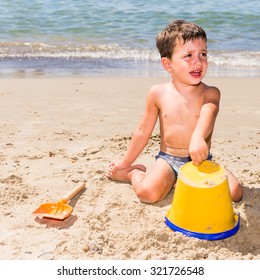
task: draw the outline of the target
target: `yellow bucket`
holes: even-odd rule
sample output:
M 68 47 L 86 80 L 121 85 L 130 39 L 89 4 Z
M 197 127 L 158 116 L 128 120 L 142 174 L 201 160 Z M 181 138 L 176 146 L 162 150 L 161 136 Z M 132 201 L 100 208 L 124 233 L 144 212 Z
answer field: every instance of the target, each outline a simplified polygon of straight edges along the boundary
M 166 215 L 165 222 L 172 230 L 181 232 L 186 235 L 192 237 L 209 240 L 217 240 L 229 237 L 237 233 L 240 225 L 240 216 L 234 213 L 229 188 L 226 172 L 218 163 L 207 160 L 197 167 L 191 161 L 181 167 L 177 181 L 171 208 Z

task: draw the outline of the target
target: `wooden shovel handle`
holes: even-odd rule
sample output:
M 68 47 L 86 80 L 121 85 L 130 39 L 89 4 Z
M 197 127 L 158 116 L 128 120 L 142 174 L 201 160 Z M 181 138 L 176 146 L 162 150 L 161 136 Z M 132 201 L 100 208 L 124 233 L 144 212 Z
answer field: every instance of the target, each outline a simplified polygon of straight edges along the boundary
M 85 188 L 85 182 L 81 182 L 80 184 L 76 186 L 68 193 L 64 196 L 62 200 L 66 202 L 68 202 L 70 200 L 77 194 L 82 190 Z

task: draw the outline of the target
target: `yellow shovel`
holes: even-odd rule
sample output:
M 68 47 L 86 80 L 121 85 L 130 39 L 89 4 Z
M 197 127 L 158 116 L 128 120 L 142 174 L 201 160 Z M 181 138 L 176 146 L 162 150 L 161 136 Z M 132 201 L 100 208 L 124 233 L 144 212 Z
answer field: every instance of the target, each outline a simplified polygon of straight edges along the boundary
M 75 187 L 60 200 L 56 203 L 45 203 L 39 206 L 32 214 L 37 216 L 39 217 L 43 217 L 60 220 L 63 220 L 72 214 L 73 208 L 69 205 L 66 203 L 71 200 L 78 193 L 85 188 L 85 182 L 83 182 Z

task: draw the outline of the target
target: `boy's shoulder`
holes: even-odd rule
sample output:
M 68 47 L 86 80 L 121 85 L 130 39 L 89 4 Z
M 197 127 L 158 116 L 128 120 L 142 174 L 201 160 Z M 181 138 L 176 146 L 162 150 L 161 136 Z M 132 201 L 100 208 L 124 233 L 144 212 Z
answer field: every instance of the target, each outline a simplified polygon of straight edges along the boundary
M 164 83 L 160 83 L 152 85 L 148 93 L 149 96 L 153 97 L 157 97 L 163 95 L 167 92 L 172 92 L 173 89 L 172 84 L 171 82 L 168 82 Z M 197 91 L 201 92 L 199 93 L 206 97 L 209 96 L 215 96 L 215 98 L 220 97 L 220 90 L 215 86 L 208 85 L 204 83 L 201 82 L 199 86 L 198 84 L 198 88 L 193 90 Z
M 203 91 L 202 89 L 205 102 L 207 100 L 215 100 L 219 102 L 221 95 L 220 90 L 215 86 L 211 86 L 204 84 L 203 83 L 204 87 L 203 85 Z
M 155 84 L 152 86 L 151 87 L 149 91 L 149 93 L 154 94 L 158 94 L 164 92 L 168 87 L 169 89 L 169 85 L 170 83 L 168 82 L 166 83 L 161 83 Z
M 204 94 L 215 94 L 219 95 L 220 94 L 220 90 L 215 86 L 208 85 L 204 83 L 201 83 L 202 86 L 201 89 Z
M 165 92 L 167 91 L 167 87 L 169 87 L 169 83 L 159 83 L 151 86 L 147 94 L 146 98 L 147 102 L 151 102 L 155 104 L 157 104 L 160 99 L 164 96 L 165 96 Z
M 205 90 L 214 91 L 220 91 L 216 86 L 206 85 L 208 84 L 202 83 L 204 85 L 205 89 Z

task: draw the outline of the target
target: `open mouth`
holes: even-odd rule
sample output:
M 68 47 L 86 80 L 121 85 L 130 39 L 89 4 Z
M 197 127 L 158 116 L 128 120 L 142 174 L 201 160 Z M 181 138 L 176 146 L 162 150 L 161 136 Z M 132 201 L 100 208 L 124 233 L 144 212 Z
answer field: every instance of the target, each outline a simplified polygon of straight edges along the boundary
M 200 70 L 194 70 L 196 71 L 191 71 L 190 73 L 193 78 L 200 78 L 202 74 L 202 71 Z

